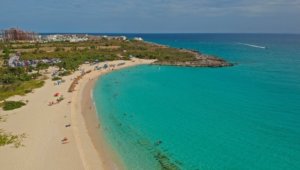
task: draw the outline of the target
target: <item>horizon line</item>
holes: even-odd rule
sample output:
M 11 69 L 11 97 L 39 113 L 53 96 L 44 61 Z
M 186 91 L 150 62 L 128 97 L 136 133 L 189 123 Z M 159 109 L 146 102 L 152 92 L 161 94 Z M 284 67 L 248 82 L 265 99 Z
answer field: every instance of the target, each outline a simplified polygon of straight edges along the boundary
M 300 33 L 283 33 L 279 32 L 275 33 L 257 32 L 173 32 L 175 33 L 171 32 L 37 32 L 35 33 L 45 34 L 49 33 L 54 34 L 285 34 L 296 35 L 300 35 Z

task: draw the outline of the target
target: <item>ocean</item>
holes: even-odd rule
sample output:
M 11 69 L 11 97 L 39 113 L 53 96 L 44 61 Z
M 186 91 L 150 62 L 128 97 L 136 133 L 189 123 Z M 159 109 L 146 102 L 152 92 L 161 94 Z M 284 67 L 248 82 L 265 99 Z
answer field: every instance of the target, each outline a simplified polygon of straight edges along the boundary
M 172 47 L 198 50 L 205 54 L 216 55 L 238 65 L 232 67 L 218 68 L 197 68 L 145 65 L 119 70 L 103 76 L 98 80 L 94 89 L 93 96 L 106 139 L 120 157 L 128 170 L 182 169 L 187 170 L 251 169 L 262 170 L 300 170 L 300 35 L 278 34 L 135 34 L 128 37 L 138 36 L 147 41 L 168 45 Z

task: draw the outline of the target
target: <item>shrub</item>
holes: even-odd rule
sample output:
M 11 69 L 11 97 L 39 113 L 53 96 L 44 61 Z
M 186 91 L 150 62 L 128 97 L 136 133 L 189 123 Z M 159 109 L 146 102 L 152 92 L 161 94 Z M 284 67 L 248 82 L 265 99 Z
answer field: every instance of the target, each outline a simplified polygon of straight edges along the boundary
M 13 110 L 21 107 L 27 104 L 23 103 L 25 102 L 19 101 L 4 101 L 3 104 L 3 110 Z
M 59 77 L 53 77 L 52 80 L 53 81 L 61 80 L 63 78 Z
M 67 76 L 71 74 L 72 72 L 68 70 L 62 72 L 61 73 L 60 71 L 59 76 Z
M 0 131 L 0 146 L 9 145 L 7 144 L 12 144 L 17 148 L 21 146 L 25 146 L 21 143 L 22 141 L 26 136 L 25 134 L 17 135 L 13 135 L 10 133 L 8 133 L 4 132 L 1 128 Z
M 25 91 L 23 92 L 27 93 L 31 93 L 32 91 L 32 89 L 25 89 Z
M 33 89 L 42 87 L 43 86 L 45 82 L 42 80 L 29 80 L 31 81 L 18 82 L 13 84 L 2 86 L 0 86 L 0 101 L 6 99 L 11 96 L 18 95 L 24 95 L 30 91 L 28 90 L 33 90 Z

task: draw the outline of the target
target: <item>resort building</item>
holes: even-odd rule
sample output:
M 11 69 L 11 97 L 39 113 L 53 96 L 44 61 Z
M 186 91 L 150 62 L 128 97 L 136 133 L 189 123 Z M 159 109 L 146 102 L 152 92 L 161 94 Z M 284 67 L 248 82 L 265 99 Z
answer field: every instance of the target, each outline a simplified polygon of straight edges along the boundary
M 1 32 L 1 39 L 5 41 L 38 41 L 42 38 L 37 33 L 33 32 L 29 32 L 16 28 L 9 28 L 11 29 L 3 30 Z

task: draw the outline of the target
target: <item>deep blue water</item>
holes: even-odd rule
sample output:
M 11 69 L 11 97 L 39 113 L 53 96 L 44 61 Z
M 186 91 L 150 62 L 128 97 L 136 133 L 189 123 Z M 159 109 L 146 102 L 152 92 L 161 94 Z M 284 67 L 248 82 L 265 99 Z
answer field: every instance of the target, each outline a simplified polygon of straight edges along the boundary
M 166 163 L 174 164 L 180 169 L 258 169 L 265 170 L 300 169 L 300 35 L 260 34 L 142 34 L 133 36 L 138 36 L 148 41 L 164 44 L 172 47 L 193 49 L 208 54 L 219 56 L 231 62 L 238 63 L 237 66 L 224 68 L 191 68 L 163 66 L 139 66 L 116 71 L 104 76 L 98 81 L 94 90 L 94 98 L 104 133 L 129 170 L 152 169 L 161 169 L 160 165 L 155 156 L 162 155 L 160 160 Z M 266 47 L 266 49 L 251 47 L 240 43 L 249 44 Z

